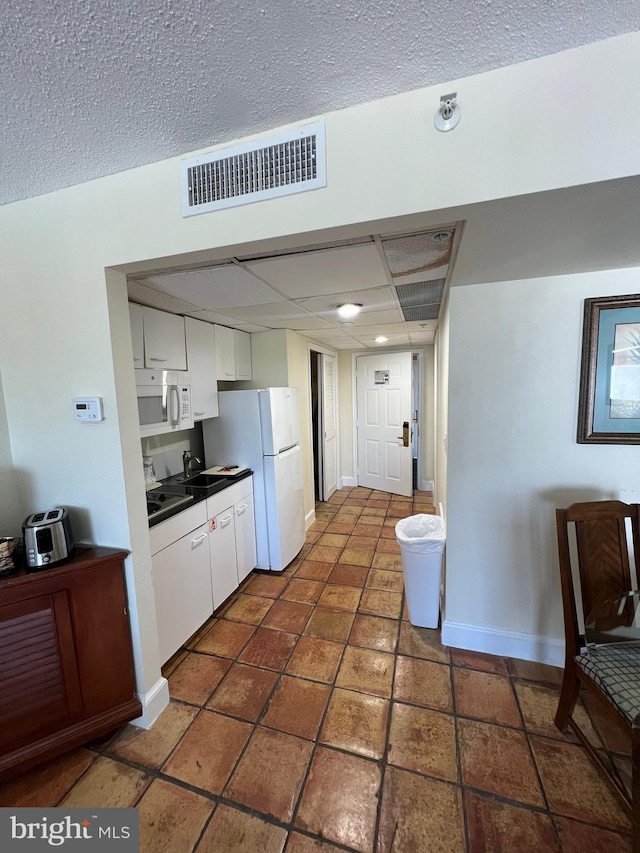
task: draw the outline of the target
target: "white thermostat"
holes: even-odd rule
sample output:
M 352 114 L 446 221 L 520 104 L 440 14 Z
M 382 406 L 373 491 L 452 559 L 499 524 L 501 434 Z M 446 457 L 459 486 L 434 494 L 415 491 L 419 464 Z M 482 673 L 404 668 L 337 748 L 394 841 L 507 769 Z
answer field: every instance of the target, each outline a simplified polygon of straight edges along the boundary
M 98 422 L 104 420 L 103 405 L 103 401 L 101 397 L 79 397 L 73 399 L 74 416 L 77 421 L 86 422 Z

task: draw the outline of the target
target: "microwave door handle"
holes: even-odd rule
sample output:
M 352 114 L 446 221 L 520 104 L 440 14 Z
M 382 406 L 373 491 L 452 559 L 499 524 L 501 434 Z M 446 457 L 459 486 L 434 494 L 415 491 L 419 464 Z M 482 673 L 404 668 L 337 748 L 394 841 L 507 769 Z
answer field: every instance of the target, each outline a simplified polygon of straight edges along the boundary
M 177 385 L 172 385 L 169 387 L 170 405 L 170 420 L 171 426 L 179 426 L 180 420 L 180 411 L 178 387 Z

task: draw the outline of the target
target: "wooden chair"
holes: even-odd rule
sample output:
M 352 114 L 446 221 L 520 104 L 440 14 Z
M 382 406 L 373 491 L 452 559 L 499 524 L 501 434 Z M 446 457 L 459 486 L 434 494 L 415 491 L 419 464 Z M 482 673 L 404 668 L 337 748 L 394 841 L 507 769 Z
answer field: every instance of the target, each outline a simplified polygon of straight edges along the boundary
M 616 792 L 631 811 L 634 853 L 640 853 L 640 643 L 618 642 L 598 645 L 595 651 L 587 650 L 584 636 L 579 629 L 577 601 L 581 604 L 585 622 L 601 602 L 617 600 L 638 585 L 631 573 L 630 556 L 631 545 L 640 571 L 640 505 L 610 500 L 574 504 L 566 509 L 557 509 L 556 515 L 566 643 L 564 674 L 555 724 L 563 732 L 570 727 L 606 776 Z M 632 761 L 632 790 L 630 796 L 616 772 L 589 742 L 572 715 L 581 687 L 589 692 L 612 725 L 617 725 L 631 741 Z M 629 627 L 634 621 L 633 598 L 626 598 L 611 618 L 596 623 L 595 628 L 603 631 L 603 640 L 608 631 L 617 626 Z M 628 536 L 626 520 L 630 520 L 631 543 Z M 580 589 L 576 591 L 573 579 L 579 580 Z M 575 531 L 575 540 L 569 535 L 572 527 Z

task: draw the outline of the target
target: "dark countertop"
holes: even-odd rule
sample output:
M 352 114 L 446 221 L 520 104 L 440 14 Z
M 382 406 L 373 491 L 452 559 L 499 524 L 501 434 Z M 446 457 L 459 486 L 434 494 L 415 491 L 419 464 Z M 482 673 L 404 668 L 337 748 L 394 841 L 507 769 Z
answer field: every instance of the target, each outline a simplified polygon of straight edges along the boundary
M 155 514 L 149 516 L 148 524 L 150 528 L 168 519 L 201 501 L 230 487 L 235 483 L 253 475 L 252 469 L 247 469 L 236 475 L 208 475 L 211 484 L 205 485 L 192 485 L 184 481 L 183 475 L 176 475 L 162 481 L 160 486 L 146 492 L 148 509 L 151 501 L 160 505 L 167 504 L 166 508 L 160 510 Z M 196 471 L 190 479 L 199 475 Z M 179 501 L 180 496 L 185 500 Z

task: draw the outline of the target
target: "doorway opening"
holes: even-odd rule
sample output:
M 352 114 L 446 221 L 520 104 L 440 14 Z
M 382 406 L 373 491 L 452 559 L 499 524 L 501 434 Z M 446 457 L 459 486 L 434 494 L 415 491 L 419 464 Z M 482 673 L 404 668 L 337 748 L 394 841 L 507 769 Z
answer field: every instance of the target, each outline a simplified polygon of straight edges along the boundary
M 337 360 L 335 354 L 310 349 L 310 389 L 314 482 L 315 501 L 326 501 L 337 488 L 338 482 L 337 423 Z
M 310 387 L 311 409 L 313 466 L 314 478 L 314 494 L 315 502 L 322 500 L 321 495 L 321 480 L 322 464 L 321 451 L 322 444 L 320 440 L 320 420 L 319 397 L 318 379 L 319 369 L 319 353 L 311 349 L 310 354 Z

